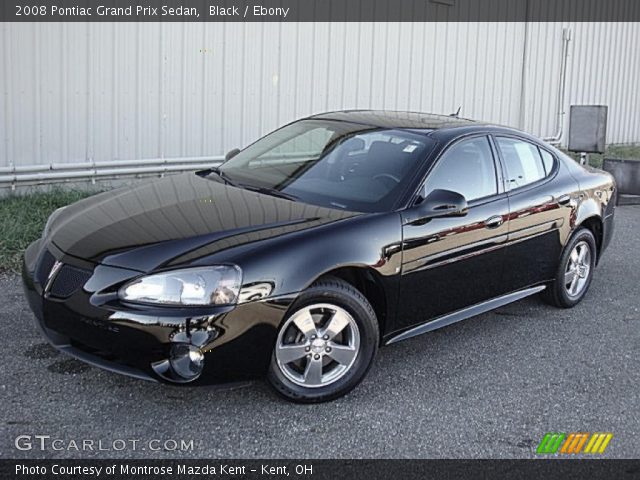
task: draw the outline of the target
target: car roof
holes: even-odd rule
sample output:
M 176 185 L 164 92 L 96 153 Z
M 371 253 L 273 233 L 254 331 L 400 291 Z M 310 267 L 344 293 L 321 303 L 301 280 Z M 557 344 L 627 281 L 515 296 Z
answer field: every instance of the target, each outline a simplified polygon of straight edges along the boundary
M 489 133 L 513 135 L 522 137 L 539 144 L 540 140 L 523 131 L 494 123 L 478 121 L 455 116 L 416 112 L 404 111 L 370 110 L 345 110 L 318 114 L 306 118 L 350 122 L 380 128 L 409 130 L 415 133 L 419 133 L 431 136 L 441 141 L 447 141 L 464 135 L 476 133 Z
M 441 115 L 426 113 L 402 111 L 370 110 L 346 110 L 317 114 L 308 118 L 342 121 L 363 124 L 383 128 L 419 129 L 420 130 L 432 130 L 455 127 L 478 125 L 478 123 L 472 120 L 453 116 Z

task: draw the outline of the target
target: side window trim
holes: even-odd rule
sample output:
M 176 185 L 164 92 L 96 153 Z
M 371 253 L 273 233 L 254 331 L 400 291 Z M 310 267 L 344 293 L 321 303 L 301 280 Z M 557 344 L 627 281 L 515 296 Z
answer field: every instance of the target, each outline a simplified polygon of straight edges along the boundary
M 493 135 L 487 134 L 489 141 L 492 150 L 497 183 L 498 195 L 506 193 L 508 191 L 505 184 L 506 178 L 506 173 L 504 167 L 500 158 L 500 154 L 498 146 L 495 141 Z
M 483 137 L 488 141 L 491 153 L 496 181 L 496 187 L 497 193 L 469 201 L 468 203 L 470 207 L 487 203 L 503 197 L 507 192 L 504 183 L 504 172 L 502 164 L 499 158 L 499 151 L 490 132 L 476 132 L 454 139 L 446 144 L 423 176 L 416 191 L 409 202 L 409 207 L 416 205 L 417 200 L 420 198 L 426 183 L 430 175 L 436 168 L 446 154 L 448 152 L 458 144 L 465 141 Z
M 506 133 L 492 133 L 490 136 L 495 144 L 496 152 L 501 168 L 502 172 L 504 172 L 503 179 L 503 183 L 504 193 L 511 194 L 514 192 L 521 192 L 529 190 L 529 189 L 546 183 L 556 176 L 559 169 L 559 161 L 556 155 L 551 151 L 543 146 L 536 143 L 527 138 L 521 137 L 517 135 Z M 542 151 L 550 154 L 553 160 L 553 167 L 550 173 L 546 174 L 546 169 L 542 161 L 542 157 L 540 158 L 543 165 L 543 170 L 545 170 L 545 176 L 538 180 L 515 188 L 511 188 L 507 178 L 506 166 L 503 154 L 499 147 L 497 139 L 500 138 L 506 138 L 520 141 L 528 143 L 534 146 L 538 149 L 540 156 Z
M 545 174 L 546 172 L 545 178 L 548 178 L 555 174 L 559 166 L 559 161 L 554 153 L 540 145 L 537 145 L 538 149 L 542 157 L 542 152 L 544 152 L 551 156 L 553 163 L 551 171 L 547 173 L 546 171 L 546 167 L 544 164 L 544 159 L 543 161 L 543 165 L 545 169 Z

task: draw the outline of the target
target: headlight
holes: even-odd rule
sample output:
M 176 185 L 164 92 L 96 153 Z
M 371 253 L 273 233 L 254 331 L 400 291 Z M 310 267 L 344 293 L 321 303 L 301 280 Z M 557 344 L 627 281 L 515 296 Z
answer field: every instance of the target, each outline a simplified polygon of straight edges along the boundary
M 66 205 L 55 210 L 49 217 L 47 221 L 43 230 L 43 235 L 42 233 L 43 238 L 46 238 L 50 232 L 51 226 L 53 222 L 62 212 L 66 207 Z
M 139 278 L 123 286 L 119 291 L 119 297 L 123 300 L 132 302 L 157 304 L 194 306 L 203 305 L 227 305 L 236 303 L 241 283 L 241 269 L 236 266 L 218 265 L 220 266 L 202 267 L 170 271 Z

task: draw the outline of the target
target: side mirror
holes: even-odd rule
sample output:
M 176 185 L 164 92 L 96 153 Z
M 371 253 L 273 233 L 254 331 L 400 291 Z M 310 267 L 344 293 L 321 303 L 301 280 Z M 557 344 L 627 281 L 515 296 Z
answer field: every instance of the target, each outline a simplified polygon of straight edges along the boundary
M 231 150 L 225 155 L 225 162 L 231 159 L 237 155 L 241 150 L 237 148 L 235 148 Z
M 404 224 L 411 224 L 424 223 L 430 219 L 440 217 L 454 217 L 467 215 L 468 205 L 464 196 L 456 192 L 447 190 L 437 189 L 431 192 L 421 203 L 407 210 L 403 216 Z

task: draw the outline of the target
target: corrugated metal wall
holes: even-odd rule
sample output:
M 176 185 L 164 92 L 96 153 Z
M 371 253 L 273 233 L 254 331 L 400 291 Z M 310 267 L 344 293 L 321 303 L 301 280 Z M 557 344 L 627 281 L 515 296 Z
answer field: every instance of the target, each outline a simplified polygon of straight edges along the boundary
M 561 44 L 563 27 L 571 30 L 572 40 L 569 47 L 565 107 L 564 137 L 566 141 L 569 124 L 569 106 L 575 104 L 609 105 L 607 143 L 640 143 L 640 23 L 594 23 L 528 23 L 528 57 L 525 70 L 525 78 L 523 120 L 520 127 L 537 135 L 551 135 L 556 116 L 558 77 L 561 61 Z
M 566 102 L 609 104 L 609 143 L 640 142 L 640 58 L 640 23 L 595 23 L 573 24 L 549 23 L 236 23 L 186 23 L 156 24 L 110 23 L 74 24 L 39 23 L 35 24 L 0 24 L 0 136 L 0 166 L 107 160 L 218 155 L 249 142 L 284 123 L 315 112 L 348 108 L 405 109 L 448 114 L 462 107 L 461 115 L 519 127 L 541 136 L 554 135 L 563 27 L 572 28 Z

